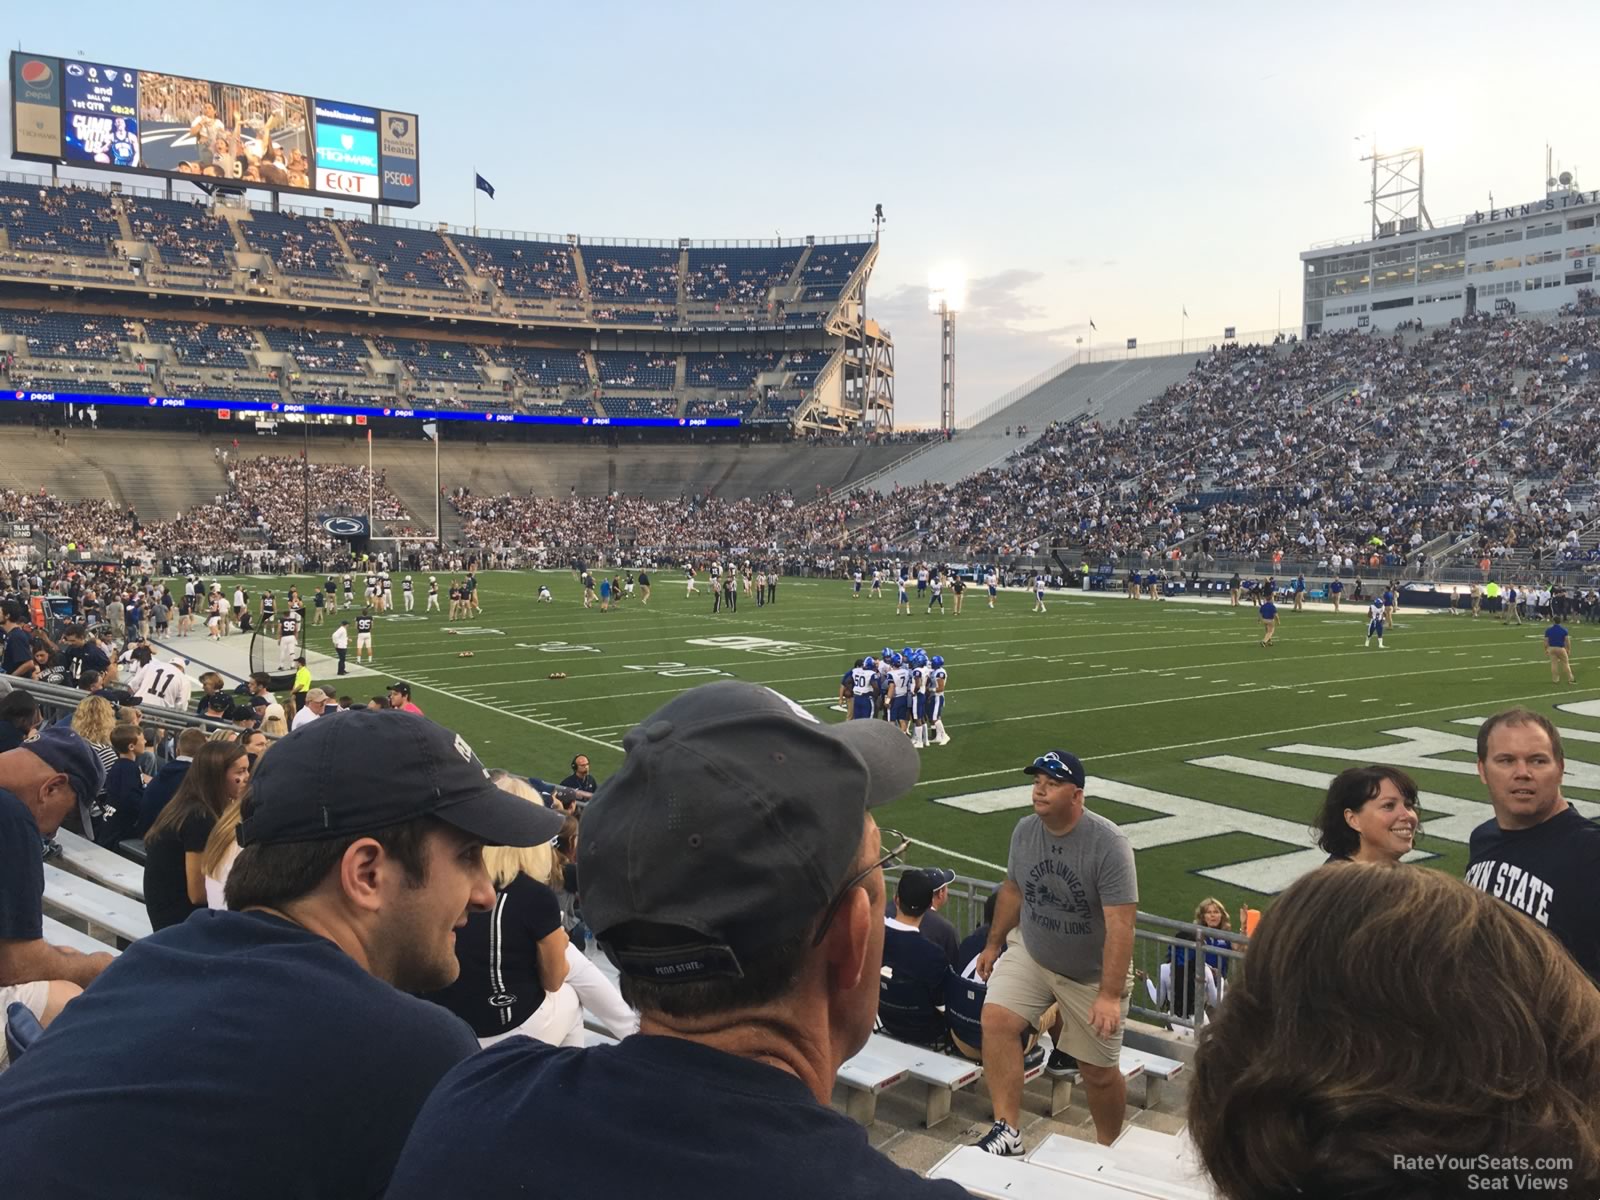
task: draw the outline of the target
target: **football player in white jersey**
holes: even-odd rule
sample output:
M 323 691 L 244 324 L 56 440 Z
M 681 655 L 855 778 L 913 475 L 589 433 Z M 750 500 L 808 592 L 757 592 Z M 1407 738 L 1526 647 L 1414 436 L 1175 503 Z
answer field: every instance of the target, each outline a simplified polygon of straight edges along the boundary
M 414 584 L 412 576 L 408 574 L 403 579 L 403 589 L 404 609 L 408 614 L 414 610 Z
M 870 719 L 873 713 L 873 696 L 876 674 L 876 663 L 868 657 L 860 660 L 842 677 L 840 689 L 840 702 L 849 714 L 849 719 Z
M 1364 648 L 1370 648 L 1372 639 L 1376 636 L 1379 649 L 1385 648 L 1383 639 L 1385 628 L 1385 606 L 1383 596 L 1374 596 L 1369 609 L 1369 623 Z
M 897 581 L 898 594 L 896 615 L 902 614 L 910 615 L 910 602 L 908 594 L 906 577 L 902 576 Z
M 862 594 L 863 578 L 863 573 L 859 567 L 853 571 L 851 578 L 853 579 L 852 600 L 859 600 Z
M 1043 613 L 1047 610 L 1044 602 L 1045 588 L 1045 577 L 1040 573 L 1034 577 L 1034 588 L 1036 600 L 1033 612 Z
M 924 748 L 928 745 L 927 734 L 926 686 L 930 672 L 929 659 L 919 651 L 913 661 L 910 689 L 911 711 L 911 733 L 913 747 Z
M 935 655 L 929 660 L 932 671 L 928 686 L 928 718 L 930 727 L 933 731 L 935 744 L 946 745 L 952 740 L 948 735 L 943 725 L 942 718 L 947 682 L 947 673 L 943 656 Z
M 428 582 L 428 593 L 426 611 L 440 611 L 439 598 L 439 590 L 436 576 L 430 574 Z
M 928 609 L 930 615 L 937 605 L 941 616 L 945 614 L 942 594 L 943 578 L 941 574 L 935 573 L 929 581 L 930 595 Z
M 987 572 L 984 578 L 988 593 L 988 607 L 994 610 L 999 579 L 996 568 L 991 567 Z
M 870 598 L 876 599 L 881 597 L 882 575 L 882 569 L 875 567 L 872 572 L 871 586 L 870 591 Z

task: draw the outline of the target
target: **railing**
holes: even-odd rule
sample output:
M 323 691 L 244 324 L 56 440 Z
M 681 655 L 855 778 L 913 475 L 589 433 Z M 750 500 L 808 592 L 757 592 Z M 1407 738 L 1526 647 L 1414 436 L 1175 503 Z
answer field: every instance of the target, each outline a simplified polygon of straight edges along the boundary
M 63 718 L 69 720 L 89 694 L 75 688 L 38 682 L 31 679 L 8 677 L 13 689 L 26 692 L 37 701 L 46 723 Z M 171 709 L 152 704 L 140 704 L 140 713 L 145 725 L 175 732 L 188 728 L 199 728 L 209 735 L 221 731 L 238 734 L 238 726 L 228 721 L 204 718 L 191 711 Z M 152 749 L 156 739 L 152 738 Z
M 1241 933 L 1202 926 L 1192 921 L 1182 921 L 1138 911 L 1136 916 L 1133 964 L 1136 982 L 1129 1013 L 1150 1022 L 1191 1029 L 1204 1021 L 1205 982 L 1198 969 L 1201 949 L 1220 977 L 1236 978 L 1251 939 Z M 983 910 L 989 895 L 1000 888 L 999 882 L 958 875 L 948 886 L 949 896 L 941 912 L 963 939 L 983 924 Z M 1161 966 L 1171 965 L 1173 1007 L 1165 1010 L 1148 1005 L 1147 980 L 1159 989 Z M 906 867 L 891 867 L 885 871 L 886 888 L 892 896 Z M 1205 937 L 1222 941 L 1226 946 L 1202 945 Z M 1192 1008 L 1184 1002 L 1188 997 L 1199 1001 Z M 968 964 L 955 964 L 959 972 Z

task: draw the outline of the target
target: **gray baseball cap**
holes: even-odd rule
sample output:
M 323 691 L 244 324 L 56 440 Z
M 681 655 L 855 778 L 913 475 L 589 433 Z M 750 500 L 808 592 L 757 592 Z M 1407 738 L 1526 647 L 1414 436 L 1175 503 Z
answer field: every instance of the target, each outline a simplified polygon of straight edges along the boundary
M 660 981 L 691 981 L 741 975 L 740 956 L 801 932 L 829 906 L 858 858 L 866 811 L 904 796 L 918 780 L 919 758 L 906 736 L 890 723 L 869 720 L 823 723 L 795 702 L 765 687 L 732 680 L 703 685 L 677 696 L 624 736 L 625 761 L 590 801 L 583 818 L 578 856 L 581 909 L 607 955 L 624 974 Z

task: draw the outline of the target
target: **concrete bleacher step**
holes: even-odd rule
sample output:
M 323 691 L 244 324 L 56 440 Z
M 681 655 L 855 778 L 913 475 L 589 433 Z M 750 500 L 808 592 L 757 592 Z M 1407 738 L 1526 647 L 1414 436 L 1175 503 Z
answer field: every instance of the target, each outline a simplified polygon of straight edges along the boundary
M 130 942 L 151 934 L 152 928 L 143 903 L 47 863 L 44 868 L 45 880 L 44 905 L 83 920 L 92 936 L 101 930 L 117 938 Z
M 1149 1108 L 1159 1103 L 1164 1092 L 1165 1084 L 1174 1079 L 1184 1070 L 1184 1063 L 1180 1060 L 1133 1048 L 1125 1044 L 1120 1052 L 1122 1063 L 1140 1067 L 1144 1083 L 1144 1095 L 1141 1107 Z
M 119 854 L 101 847 L 87 839 L 63 829 L 57 832 L 56 840 L 63 850 L 61 862 L 74 873 L 138 901 L 143 901 L 144 870 L 142 866 Z
M 76 950 L 85 954 L 101 953 L 120 954 L 120 950 L 114 946 L 98 940 L 87 933 L 64 923 L 50 916 L 44 916 L 43 921 L 43 940 L 50 945 Z

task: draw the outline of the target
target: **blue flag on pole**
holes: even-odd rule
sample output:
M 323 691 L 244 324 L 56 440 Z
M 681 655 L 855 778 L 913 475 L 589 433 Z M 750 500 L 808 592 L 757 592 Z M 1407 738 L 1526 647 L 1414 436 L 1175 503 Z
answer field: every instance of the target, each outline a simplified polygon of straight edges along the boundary
M 494 198 L 495 190 L 491 184 L 480 175 L 475 174 L 475 188 L 486 193 L 491 199 Z

